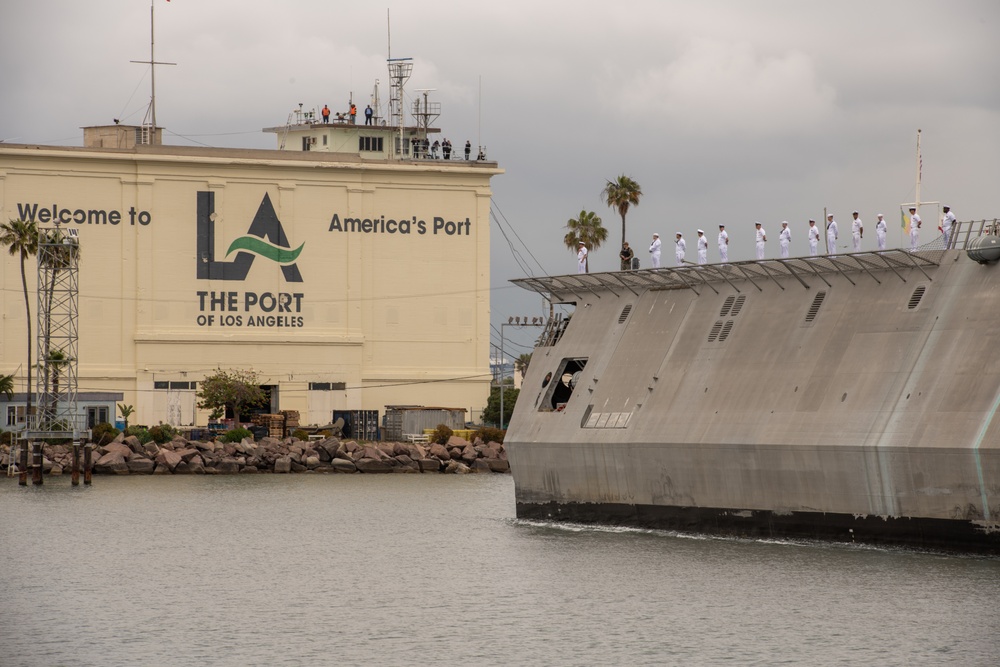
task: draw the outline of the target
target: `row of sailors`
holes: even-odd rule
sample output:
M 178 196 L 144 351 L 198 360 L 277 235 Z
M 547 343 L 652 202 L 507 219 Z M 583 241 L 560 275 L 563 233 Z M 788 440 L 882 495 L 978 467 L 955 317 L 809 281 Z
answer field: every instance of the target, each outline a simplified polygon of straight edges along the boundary
M 854 211 L 851 228 L 852 250 L 860 253 L 864 227 L 858 211 Z M 836 255 L 836 244 L 839 237 L 839 228 L 832 214 L 828 214 L 826 225 L 827 246 L 831 255 Z M 949 245 L 952 228 L 956 219 L 949 206 L 944 206 L 942 220 L 939 229 L 942 233 L 945 247 Z M 919 244 L 919 233 L 922 222 L 914 207 L 910 207 L 910 249 L 915 250 Z M 818 256 L 821 233 L 814 220 L 810 219 L 808 237 L 810 256 Z M 756 257 L 759 261 L 764 259 L 767 236 L 760 222 L 755 222 L 756 234 L 755 241 Z M 718 246 L 721 263 L 728 262 L 729 237 L 724 224 L 719 224 Z M 781 258 L 788 258 L 791 239 L 791 231 L 786 220 L 778 236 Z M 875 228 L 878 252 L 886 250 L 887 224 L 880 212 Z M 708 242 L 704 230 L 698 229 L 697 250 L 698 264 L 707 264 Z M 649 250 L 653 269 L 660 266 L 662 245 L 658 232 L 654 234 Z M 685 262 L 687 243 L 679 231 L 675 240 L 675 257 L 678 267 Z

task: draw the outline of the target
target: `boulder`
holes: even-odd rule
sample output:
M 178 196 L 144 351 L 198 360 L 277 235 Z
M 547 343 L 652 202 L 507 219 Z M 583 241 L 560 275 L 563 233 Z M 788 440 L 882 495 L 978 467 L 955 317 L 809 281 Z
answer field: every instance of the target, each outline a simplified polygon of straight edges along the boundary
M 114 438 L 112 442 L 117 443 L 122 443 L 124 440 L 126 436 L 125 437 L 124 431 L 122 431 Z
M 201 458 L 196 458 L 186 465 L 188 465 L 188 474 L 205 474 L 206 471 L 204 466 L 201 462 Z
M 130 473 L 137 474 L 152 474 L 155 468 L 155 464 L 154 461 L 147 458 L 133 458 L 128 461 L 127 466 Z
M 467 463 L 470 463 L 475 461 L 479 458 L 479 454 L 472 445 L 467 445 L 463 450 L 461 454 L 461 459 Z
M 284 456 L 276 459 L 274 463 L 274 473 L 288 473 L 291 471 L 291 467 L 292 461 L 290 457 Z
M 470 469 L 467 465 L 458 461 L 450 461 L 446 466 L 444 471 L 445 473 L 460 474 L 464 474 L 468 473 Z
M 155 458 L 155 462 L 159 465 L 163 465 L 169 468 L 171 472 L 183 461 L 182 457 L 176 452 L 162 448 L 159 453 Z
M 147 458 L 154 459 L 158 454 L 161 448 L 153 441 L 143 444 L 143 453 Z
M 356 454 L 362 448 L 356 441 L 350 440 L 344 443 L 347 451 L 352 454 Z
M 402 465 L 408 465 L 414 462 L 412 458 L 406 454 L 402 454 L 392 457 Z
M 115 451 L 107 453 L 99 458 L 94 464 L 94 471 L 100 473 L 116 473 L 120 471 L 128 473 L 128 467 L 124 456 L 121 452 Z
M 488 473 L 492 471 L 489 465 L 486 460 L 477 458 L 476 460 L 472 461 L 470 468 L 471 472 L 476 473 Z
M 453 460 L 460 460 L 462 457 L 463 448 L 453 447 L 449 447 L 448 450 L 449 454 L 449 458 Z
M 62 475 L 63 473 L 63 467 L 59 465 L 53 465 L 47 472 L 47 474 L 55 476 Z
M 406 443 L 397 442 L 392 444 L 392 452 L 394 456 L 403 455 L 409 455 L 411 450 Z
M 240 469 L 239 463 L 234 458 L 227 457 L 215 466 L 218 474 L 235 474 L 239 473 Z
M 392 468 L 387 461 L 372 458 L 362 457 L 355 464 L 358 470 L 363 473 L 387 473 L 392 472 Z
M 424 458 L 417 461 L 421 472 L 439 472 L 442 464 L 440 460 L 432 458 Z
M 142 445 L 136 436 L 126 436 L 121 442 L 115 441 L 104 447 L 107 449 L 116 445 L 124 445 L 133 451 L 140 452 L 142 451 Z
M 409 463 L 396 465 L 392 470 L 396 473 L 413 473 L 415 474 L 421 472 L 417 463 L 411 460 Z
M 440 444 L 435 443 L 430 446 L 429 450 L 429 454 L 443 461 L 450 459 L 450 455 L 446 447 Z
M 317 456 L 308 456 L 305 460 L 305 465 L 307 469 L 313 469 L 317 468 L 320 464 L 320 458 Z
M 305 465 L 298 463 L 293 460 L 291 464 L 291 472 L 298 473 L 306 471 L 307 469 Z
M 377 460 L 382 460 L 389 457 L 379 448 L 371 445 L 365 445 L 359 453 L 360 458 L 369 458 Z
M 210 441 L 206 442 L 202 441 L 194 441 L 189 444 L 200 450 L 210 452 L 214 451 L 216 447 L 215 443 Z
M 449 438 L 447 443 L 446 443 L 448 447 L 457 447 L 464 448 L 472 443 L 462 438 L 454 435 Z
M 331 466 L 336 472 L 347 473 L 352 473 L 357 472 L 357 468 L 354 462 L 343 458 L 334 458 L 331 462 Z
M 135 448 L 128 446 L 128 443 L 110 443 L 102 448 L 105 453 L 119 452 L 125 460 L 127 459 L 132 452 L 145 453 L 137 438 L 130 436 L 127 440 L 136 442 L 136 446 Z
M 484 459 L 493 472 L 504 473 L 509 472 L 510 469 L 508 461 L 497 458 L 495 459 Z
M 154 475 L 171 475 L 171 469 L 166 465 L 157 463 L 155 468 L 153 472 Z
M 190 447 L 186 447 L 186 448 L 175 450 L 175 454 L 179 455 L 184 461 L 190 463 L 193 458 L 199 455 L 199 451 L 195 448 Z
M 259 469 L 255 466 L 244 466 L 240 471 L 241 474 L 259 474 Z

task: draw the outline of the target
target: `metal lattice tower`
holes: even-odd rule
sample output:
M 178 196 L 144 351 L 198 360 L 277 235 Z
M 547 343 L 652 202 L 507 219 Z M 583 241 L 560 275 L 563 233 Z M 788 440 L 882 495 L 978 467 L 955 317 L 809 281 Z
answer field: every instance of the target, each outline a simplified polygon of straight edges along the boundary
M 411 58 L 401 58 L 393 59 L 387 60 L 390 80 L 389 121 L 391 126 L 397 128 L 398 136 L 396 154 L 399 155 L 403 153 L 403 131 L 405 120 L 405 111 L 403 105 L 403 86 L 412 73 L 413 64 Z
M 37 412 L 30 417 L 28 438 L 33 439 L 60 437 L 78 439 L 86 429 L 86 422 L 77 409 L 78 375 L 78 311 L 80 246 L 76 229 L 64 229 L 57 225 L 53 227 L 40 228 L 37 258 L 38 271 L 37 346 L 38 369 L 36 381 Z

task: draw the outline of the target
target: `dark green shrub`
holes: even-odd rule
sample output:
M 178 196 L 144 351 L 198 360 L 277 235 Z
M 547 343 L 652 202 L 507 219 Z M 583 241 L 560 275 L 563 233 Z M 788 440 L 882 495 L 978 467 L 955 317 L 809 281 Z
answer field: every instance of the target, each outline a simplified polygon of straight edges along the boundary
M 177 429 L 169 424 L 160 424 L 150 428 L 148 432 L 153 441 L 154 441 L 158 444 L 164 444 L 171 441 L 177 433 Z
M 129 426 L 125 431 L 126 437 L 131 436 L 135 436 L 142 445 L 152 441 L 153 438 L 149 431 L 143 426 L 133 425 L 135 426 Z
M 484 426 L 473 433 L 472 440 L 474 441 L 477 437 L 483 441 L 483 443 L 496 442 L 502 444 L 505 436 L 506 430 L 502 430 L 494 427 Z
M 95 425 L 92 429 L 92 442 L 99 446 L 111 443 L 121 432 L 112 424 L 105 422 Z
M 239 427 L 230 430 L 225 433 L 222 438 L 223 441 L 229 443 L 236 443 L 240 442 L 245 438 L 253 440 L 253 434 L 246 428 Z
M 452 429 L 444 424 L 439 424 L 431 438 L 431 441 L 438 444 L 446 444 L 448 441 L 454 434 Z
M 308 441 L 309 437 L 308 433 L 302 429 L 297 429 L 292 432 L 291 437 L 301 441 Z

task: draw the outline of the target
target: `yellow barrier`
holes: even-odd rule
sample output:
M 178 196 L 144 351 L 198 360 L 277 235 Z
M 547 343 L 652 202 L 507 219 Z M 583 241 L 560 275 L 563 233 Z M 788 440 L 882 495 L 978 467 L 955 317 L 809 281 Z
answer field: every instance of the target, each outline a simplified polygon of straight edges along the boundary
M 452 433 L 456 436 L 471 441 L 472 437 L 476 430 L 468 429 L 455 429 Z M 423 431 L 424 435 L 433 436 L 436 430 L 435 428 L 425 428 Z

